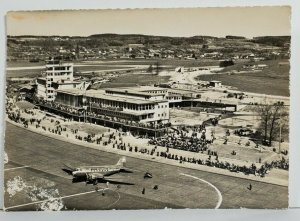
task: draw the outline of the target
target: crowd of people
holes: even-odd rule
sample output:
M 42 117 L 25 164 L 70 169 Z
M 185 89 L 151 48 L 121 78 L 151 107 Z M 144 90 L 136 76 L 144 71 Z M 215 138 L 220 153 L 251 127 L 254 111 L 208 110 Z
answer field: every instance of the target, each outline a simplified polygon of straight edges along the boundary
M 154 137 L 150 138 L 149 143 L 149 144 L 156 145 L 164 147 L 177 149 L 194 152 L 203 152 L 208 150 L 208 144 L 209 144 L 213 143 L 214 139 L 214 138 L 210 139 L 206 139 L 206 131 L 204 123 L 203 125 L 193 127 L 191 134 L 189 137 L 188 130 L 185 128 L 174 129 L 174 132 L 168 133 L 163 136 L 159 137 Z
M 287 170 L 289 169 L 289 162 L 290 161 L 286 160 L 283 156 L 281 160 L 279 160 L 275 161 L 275 160 L 269 163 L 265 162 L 267 163 L 264 164 L 267 169 L 272 170 L 270 169 L 275 168 Z
M 70 114 L 81 116 L 84 114 L 83 109 L 76 108 L 71 106 L 61 104 L 56 102 L 50 101 L 46 101 L 40 98 L 39 100 L 38 98 L 36 104 L 38 105 L 42 105 L 46 107 L 55 109 L 61 111 L 66 112 Z

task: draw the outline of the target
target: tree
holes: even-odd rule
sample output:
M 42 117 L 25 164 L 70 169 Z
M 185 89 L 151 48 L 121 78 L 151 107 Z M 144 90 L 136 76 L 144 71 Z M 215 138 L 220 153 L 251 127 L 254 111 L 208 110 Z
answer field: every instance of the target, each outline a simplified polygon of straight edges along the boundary
M 284 104 L 283 102 L 276 102 L 278 103 L 270 104 L 265 104 L 259 105 L 255 107 L 255 110 L 260 117 L 260 124 L 258 130 L 262 135 L 262 137 L 263 141 L 267 143 L 270 147 L 272 142 L 272 141 L 276 140 L 277 136 L 288 133 L 288 112 L 287 108 Z M 280 134 L 280 130 L 281 130 L 281 134 Z M 281 142 L 281 140 L 278 141 Z
M 288 114 L 287 109 L 284 105 L 283 102 L 279 102 L 274 104 L 272 109 L 271 110 L 270 128 L 269 131 L 269 143 L 271 143 L 278 135 L 280 135 L 279 143 L 280 141 L 281 143 L 282 134 L 279 134 L 280 132 L 281 129 L 281 133 L 286 131 L 286 127 L 288 126 L 287 121 L 288 123 Z

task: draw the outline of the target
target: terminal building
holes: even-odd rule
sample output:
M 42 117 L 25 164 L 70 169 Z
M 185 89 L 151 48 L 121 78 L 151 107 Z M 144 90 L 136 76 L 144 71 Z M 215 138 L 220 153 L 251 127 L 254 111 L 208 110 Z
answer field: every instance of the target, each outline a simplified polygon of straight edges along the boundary
M 77 88 L 65 88 L 56 90 L 56 97 L 54 101 L 62 105 L 67 105 L 79 109 L 81 108 L 90 113 L 107 117 L 137 122 L 154 124 L 163 123 L 168 123 L 170 118 L 169 113 L 169 107 L 178 107 L 184 102 L 191 102 L 192 99 L 196 99 L 200 95 L 191 92 L 167 88 L 147 86 L 142 86 L 140 87 L 110 88 L 98 90 L 86 90 L 84 91 Z
M 55 102 L 66 105 L 69 105 L 73 107 L 79 108 L 83 107 L 88 113 L 109 117 L 113 119 L 122 119 L 130 121 L 155 124 L 160 123 L 165 123 L 169 122 L 169 102 L 163 98 L 163 95 L 159 96 L 153 95 L 147 93 L 135 91 L 128 91 L 119 89 L 93 90 L 88 90 L 84 91 L 77 89 L 64 89 L 62 90 L 57 90 L 57 94 Z
M 56 96 L 56 90 L 63 89 L 69 89 L 73 88 L 84 89 L 88 86 L 88 83 L 75 80 L 73 74 L 73 64 L 69 63 L 63 63 L 59 60 L 54 58 L 49 58 L 46 62 L 45 70 L 42 77 L 37 78 L 36 83 L 36 93 L 37 97 L 42 98 L 47 101 L 54 101 Z

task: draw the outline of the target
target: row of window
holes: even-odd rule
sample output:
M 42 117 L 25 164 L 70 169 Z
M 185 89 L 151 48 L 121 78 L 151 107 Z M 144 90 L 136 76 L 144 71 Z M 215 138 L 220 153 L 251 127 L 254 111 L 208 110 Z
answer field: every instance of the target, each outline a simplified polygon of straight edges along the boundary
M 153 93 L 158 94 L 156 93 L 162 94 L 167 92 L 163 90 L 160 90 L 162 91 L 156 90 L 152 91 L 147 91 L 147 93 Z
M 167 105 L 158 105 L 158 108 L 165 108 L 163 107 L 167 108 L 169 106 Z
M 53 67 L 48 67 L 47 70 L 50 71 L 56 70 L 54 71 L 61 70 L 70 70 L 70 66 L 64 67 L 65 66 L 61 67 L 54 67 L 54 70 Z
M 182 98 L 180 97 L 167 97 L 168 100 L 173 100 L 171 99 L 176 100 L 180 100 Z
M 69 75 L 72 73 L 70 72 L 60 72 L 58 73 L 47 73 L 47 76 L 58 76 Z
M 149 119 L 154 118 L 154 114 L 149 114 L 151 115 L 143 115 L 142 114 L 141 119 L 145 120 L 143 119 Z
M 166 117 L 168 115 L 165 113 L 161 113 L 163 114 L 158 114 L 158 117 L 162 116 L 160 117 Z

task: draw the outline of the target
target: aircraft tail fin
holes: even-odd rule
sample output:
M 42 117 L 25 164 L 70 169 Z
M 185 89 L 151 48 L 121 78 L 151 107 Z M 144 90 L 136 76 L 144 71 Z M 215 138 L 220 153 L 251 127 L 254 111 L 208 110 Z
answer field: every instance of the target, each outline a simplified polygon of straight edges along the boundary
M 124 167 L 126 163 L 126 159 L 124 156 L 120 158 L 116 165 L 119 166 Z

